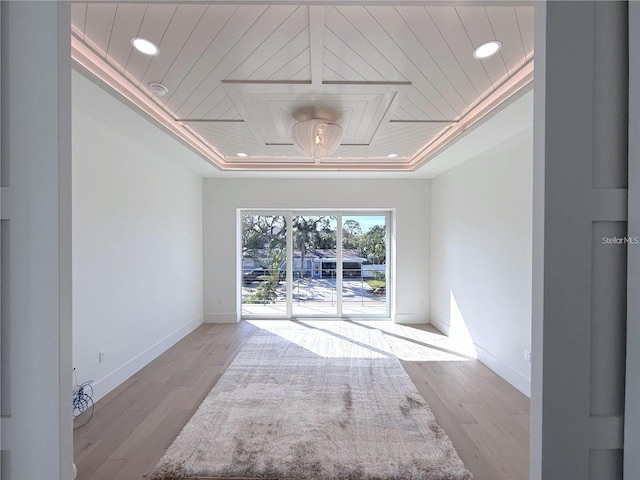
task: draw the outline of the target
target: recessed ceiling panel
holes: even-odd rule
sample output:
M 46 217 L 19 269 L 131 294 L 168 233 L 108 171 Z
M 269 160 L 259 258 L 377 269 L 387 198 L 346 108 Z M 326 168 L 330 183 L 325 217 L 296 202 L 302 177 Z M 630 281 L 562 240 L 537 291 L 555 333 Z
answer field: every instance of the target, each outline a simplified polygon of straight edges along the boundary
M 335 157 L 358 159 L 361 162 L 367 160 L 378 162 L 406 163 L 412 160 L 424 146 L 452 125 L 451 123 L 439 122 L 390 122 L 385 125 L 377 139 L 376 144 L 369 146 L 347 145 L 341 145 L 335 153 Z M 398 155 L 389 159 L 390 154 Z
M 305 160 L 292 144 L 276 145 L 266 145 L 261 142 L 257 142 L 246 122 L 240 121 L 229 122 L 223 121 L 185 121 L 184 124 L 210 145 L 214 145 L 219 153 L 228 161 L 253 161 L 269 162 L 278 159 L 293 161 Z M 237 153 L 245 153 L 247 157 L 238 157 Z
M 375 133 L 380 130 L 380 124 L 391 116 L 406 84 L 327 84 L 317 87 L 307 84 L 285 83 L 259 83 L 225 82 L 224 86 L 235 106 L 245 120 L 258 141 L 265 145 L 291 143 L 291 131 L 296 113 L 311 108 L 320 107 L 335 114 L 334 121 L 342 125 L 344 132 L 343 143 L 365 145 L 372 143 Z

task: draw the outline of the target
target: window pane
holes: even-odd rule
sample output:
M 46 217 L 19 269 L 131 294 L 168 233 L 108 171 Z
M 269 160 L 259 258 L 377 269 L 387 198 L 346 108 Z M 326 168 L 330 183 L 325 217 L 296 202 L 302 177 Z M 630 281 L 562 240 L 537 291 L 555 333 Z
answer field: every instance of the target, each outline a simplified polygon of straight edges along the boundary
M 333 315 L 337 315 L 336 274 L 336 238 L 337 218 L 333 216 L 294 216 L 292 220 L 293 236 L 293 300 L 292 311 L 294 316 Z
M 386 215 L 360 215 L 344 216 L 342 220 L 343 274 L 342 302 L 344 315 L 355 315 L 370 316 L 387 315 L 386 273 L 387 249 Z
M 286 218 L 281 215 L 250 215 L 242 215 L 242 315 L 269 315 L 286 316 Z

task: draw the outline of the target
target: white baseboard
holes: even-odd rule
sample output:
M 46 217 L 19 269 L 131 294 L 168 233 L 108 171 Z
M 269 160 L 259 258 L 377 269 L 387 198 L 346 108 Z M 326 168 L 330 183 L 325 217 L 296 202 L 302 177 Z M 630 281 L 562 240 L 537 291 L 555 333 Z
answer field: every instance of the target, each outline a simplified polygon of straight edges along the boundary
M 428 316 L 423 314 L 395 314 L 394 321 L 396 324 L 407 325 L 424 324 L 429 323 Z
M 477 358 L 480 361 L 497 374 L 528 397 L 531 398 L 531 379 L 517 371 L 487 351 L 477 344 L 474 343 L 477 353 Z
M 475 343 L 474 347 L 477 353 L 477 359 L 505 380 L 510 384 L 529 397 L 531 396 L 531 380 L 527 377 L 514 369 Z M 450 333 L 450 326 L 437 318 L 432 317 L 430 323 L 437 329 L 448 337 Z
M 93 400 L 95 402 L 106 395 L 164 352 L 174 345 L 180 340 L 193 331 L 203 323 L 203 316 L 199 315 L 184 326 L 179 328 L 142 352 L 101 379 L 96 381 L 92 384 L 93 390 Z
M 449 336 L 450 329 L 450 325 L 445 323 L 442 321 L 434 317 L 432 317 L 430 321 L 431 324 L 438 330 L 442 333 L 447 336 Z
M 239 319 L 239 315 L 236 313 L 208 313 L 204 315 L 204 323 L 238 323 Z

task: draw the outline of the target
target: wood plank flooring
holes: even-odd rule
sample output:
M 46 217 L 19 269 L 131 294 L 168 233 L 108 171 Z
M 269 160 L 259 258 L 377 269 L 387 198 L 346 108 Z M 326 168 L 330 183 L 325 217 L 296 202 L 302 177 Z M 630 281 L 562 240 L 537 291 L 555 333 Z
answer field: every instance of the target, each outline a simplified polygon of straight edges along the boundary
M 143 480 L 157 462 L 246 341 L 262 324 L 257 321 L 235 324 L 205 324 L 167 351 L 97 403 L 94 416 L 86 426 L 74 430 L 74 460 L 78 469 L 78 480 Z M 385 322 L 357 322 L 365 328 L 377 328 L 383 331 L 418 389 L 432 409 L 438 421 L 450 438 L 465 464 L 478 480 L 526 480 L 528 476 L 529 450 L 529 399 L 476 360 L 467 358 L 460 349 L 431 326 L 400 326 Z

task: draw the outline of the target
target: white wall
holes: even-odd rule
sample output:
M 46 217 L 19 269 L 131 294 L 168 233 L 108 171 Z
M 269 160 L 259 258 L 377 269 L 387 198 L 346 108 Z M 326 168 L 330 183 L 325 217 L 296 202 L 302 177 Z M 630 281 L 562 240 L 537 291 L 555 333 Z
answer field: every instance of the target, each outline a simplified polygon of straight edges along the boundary
M 429 180 L 290 179 L 238 179 L 230 180 L 206 179 L 204 185 L 204 302 L 205 322 L 236 322 L 241 307 L 237 298 L 237 271 L 236 228 L 237 208 L 307 209 L 355 209 L 360 208 L 395 209 L 396 255 L 397 289 L 395 311 L 395 320 L 400 323 L 427 323 L 429 309 Z
M 431 323 L 461 342 L 467 339 L 467 329 L 478 354 L 478 358 L 526 394 L 530 394 L 530 364 L 524 359 L 524 351 L 531 351 L 532 193 L 532 132 L 531 128 L 456 168 L 433 179 L 431 186 Z
M 193 153 L 80 74 L 73 72 L 73 359 L 79 381 L 94 379 L 95 398 L 101 397 L 196 327 L 202 323 L 202 179 L 173 161 L 174 154 L 189 156 Z M 106 361 L 99 363 L 99 351 L 106 352 Z

